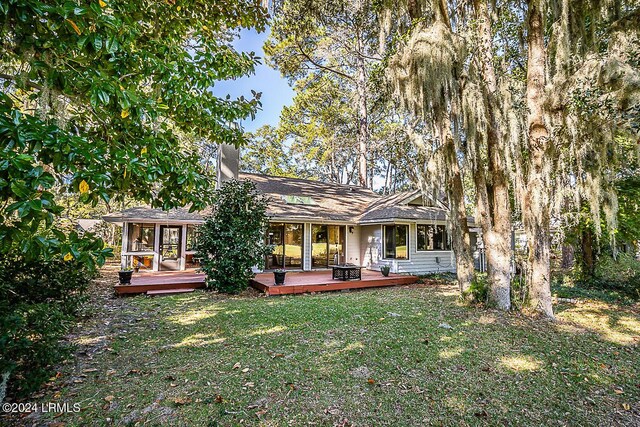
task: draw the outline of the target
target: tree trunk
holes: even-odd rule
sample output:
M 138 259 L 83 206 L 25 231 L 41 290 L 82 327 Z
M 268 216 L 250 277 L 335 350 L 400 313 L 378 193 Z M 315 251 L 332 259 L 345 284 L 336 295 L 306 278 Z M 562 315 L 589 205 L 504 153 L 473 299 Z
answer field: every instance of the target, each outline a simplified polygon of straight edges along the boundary
M 590 279 L 594 277 L 595 271 L 595 260 L 593 246 L 593 233 L 589 226 L 583 228 L 581 235 L 581 239 L 582 255 L 581 259 L 582 269 L 582 275 L 584 279 Z
M 453 248 L 456 260 L 456 271 L 460 292 L 463 297 L 468 297 L 469 289 L 475 274 L 468 227 L 467 216 L 464 199 L 464 192 L 461 174 L 456 153 L 455 145 L 452 137 L 447 130 L 441 132 L 441 136 L 444 144 L 443 148 L 445 159 L 445 164 L 447 165 L 446 182 L 447 191 L 450 204 L 450 217 L 452 225 L 452 240 Z
M 357 141 L 358 143 L 358 153 L 359 185 L 368 189 L 369 185 L 367 170 L 367 154 L 369 142 L 367 95 L 367 84 L 366 65 L 362 55 L 356 54 L 356 80 L 358 127 Z M 358 53 L 363 52 L 362 40 L 359 34 L 356 39 Z
M 541 0 L 529 0 L 528 5 L 528 51 L 526 96 L 528 135 L 528 153 L 526 183 L 521 199 L 523 220 L 529 248 L 527 273 L 528 293 L 528 305 L 550 318 L 554 318 L 551 301 L 550 280 L 550 251 L 551 247 L 550 230 L 551 187 L 549 183 L 551 165 L 553 161 L 553 151 L 549 139 L 549 132 L 544 121 L 544 98 L 546 53 L 544 43 L 544 32 L 541 5 Z
M 474 0 L 474 8 L 478 18 L 478 22 L 481 56 L 481 68 L 485 83 L 485 100 L 488 112 L 487 149 L 489 182 L 484 175 L 484 167 L 476 171 L 476 190 L 478 206 L 482 213 L 479 217 L 482 228 L 490 287 L 489 294 L 489 303 L 502 310 L 509 310 L 511 306 L 510 292 L 511 276 L 511 209 L 509 193 L 509 182 L 507 178 L 506 165 L 503 154 L 507 148 L 499 130 L 499 121 L 496 116 L 495 97 L 498 84 L 492 61 L 493 51 L 489 14 L 486 1 Z

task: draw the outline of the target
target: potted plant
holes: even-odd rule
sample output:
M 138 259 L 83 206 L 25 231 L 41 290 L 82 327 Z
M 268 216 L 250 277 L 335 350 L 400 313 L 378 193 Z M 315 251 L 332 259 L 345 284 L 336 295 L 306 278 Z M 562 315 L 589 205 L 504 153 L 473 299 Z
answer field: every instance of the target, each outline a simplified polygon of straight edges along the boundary
M 119 272 L 119 280 L 120 284 L 124 285 L 125 284 L 130 284 L 133 272 L 131 267 L 124 267 L 126 268 L 122 268 Z
M 380 268 L 381 273 L 386 277 L 389 276 L 390 270 L 390 266 L 388 265 L 382 265 Z
M 275 285 L 283 285 L 285 281 L 286 270 L 282 269 L 278 269 L 274 270 L 274 275 Z

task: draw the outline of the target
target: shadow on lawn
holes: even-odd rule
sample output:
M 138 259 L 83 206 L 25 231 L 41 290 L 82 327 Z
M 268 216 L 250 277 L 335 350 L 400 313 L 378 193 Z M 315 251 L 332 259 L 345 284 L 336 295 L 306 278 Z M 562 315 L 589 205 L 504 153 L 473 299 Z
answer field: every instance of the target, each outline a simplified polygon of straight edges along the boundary
M 79 423 L 78 418 L 131 420 L 133 411 L 139 411 L 133 423 L 155 422 L 156 411 L 143 412 L 154 404 L 169 408 L 171 425 L 237 424 L 262 425 L 306 424 L 337 425 L 475 425 L 479 424 L 542 425 L 629 425 L 640 422 L 637 343 L 638 317 L 627 311 L 616 312 L 614 307 L 558 306 L 559 323 L 540 322 L 518 315 L 461 306 L 454 288 L 435 287 L 415 289 L 390 289 L 279 298 L 218 298 L 205 293 L 149 299 L 130 299 L 132 305 L 148 315 L 127 334 L 114 340 L 115 351 L 101 355 L 100 366 L 109 366 L 116 374 L 75 385 L 70 392 L 91 400 L 83 414 L 65 414 L 59 420 Z M 117 406 L 104 404 L 105 396 L 116 396 Z

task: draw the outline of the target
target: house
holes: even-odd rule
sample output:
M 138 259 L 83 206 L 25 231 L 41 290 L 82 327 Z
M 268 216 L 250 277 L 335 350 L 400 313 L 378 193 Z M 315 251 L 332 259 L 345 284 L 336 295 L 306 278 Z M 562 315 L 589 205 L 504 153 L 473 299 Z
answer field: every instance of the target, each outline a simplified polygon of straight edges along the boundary
M 360 187 L 293 178 L 231 172 L 229 177 L 253 181 L 258 190 L 269 197 L 268 213 L 270 220 L 265 239 L 274 249 L 259 268 L 265 270 L 280 268 L 305 271 L 328 268 L 333 265 L 352 264 L 376 270 L 382 265 L 389 265 L 392 272 L 419 274 L 433 272 L 455 271 L 455 261 L 449 234 L 446 206 L 439 201 L 425 198 L 420 191 L 405 192 L 389 196 L 382 196 Z M 196 227 L 203 222 L 204 213 L 194 213 L 184 209 L 165 211 L 143 207 L 136 207 L 103 216 L 104 220 L 122 225 L 122 265 L 155 271 L 180 270 L 196 267 L 195 250 Z

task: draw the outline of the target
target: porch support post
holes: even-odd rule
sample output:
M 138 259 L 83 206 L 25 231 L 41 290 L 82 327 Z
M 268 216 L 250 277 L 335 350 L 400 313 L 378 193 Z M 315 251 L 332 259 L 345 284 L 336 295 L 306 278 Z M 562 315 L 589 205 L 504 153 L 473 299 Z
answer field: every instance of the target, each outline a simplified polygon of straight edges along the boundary
M 303 271 L 307 271 L 311 270 L 312 243 L 311 240 L 311 223 L 304 223 L 303 226 Z
M 127 257 L 123 254 L 127 251 L 128 245 L 128 229 L 129 223 L 127 222 L 123 222 L 122 232 L 121 249 L 121 269 L 123 269 L 127 267 Z
M 181 245 L 180 254 L 181 254 L 180 259 L 180 270 L 185 270 L 186 268 L 186 243 L 187 229 L 187 225 L 182 225 L 180 241 L 180 247 Z
M 160 261 L 160 248 L 159 250 L 160 242 L 160 224 L 156 223 L 154 225 L 154 246 L 153 267 L 153 271 L 159 271 Z

